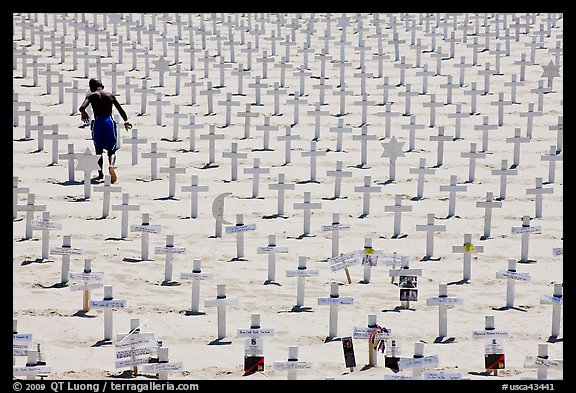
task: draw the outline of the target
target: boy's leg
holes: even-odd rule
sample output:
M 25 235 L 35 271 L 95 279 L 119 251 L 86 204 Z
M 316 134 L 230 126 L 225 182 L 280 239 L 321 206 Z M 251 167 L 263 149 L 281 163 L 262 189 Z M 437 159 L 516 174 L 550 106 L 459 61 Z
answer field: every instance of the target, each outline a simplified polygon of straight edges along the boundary
M 117 176 L 115 170 L 115 163 L 116 159 L 115 150 L 107 151 L 109 163 L 109 171 L 111 178 L 111 183 L 115 183 L 117 180 Z
M 102 169 L 103 167 L 103 159 L 102 155 L 103 153 L 103 149 L 99 149 L 95 148 L 96 154 L 100 156 L 98 163 L 100 169 L 98 171 L 98 175 L 97 179 L 100 180 L 104 177 Z

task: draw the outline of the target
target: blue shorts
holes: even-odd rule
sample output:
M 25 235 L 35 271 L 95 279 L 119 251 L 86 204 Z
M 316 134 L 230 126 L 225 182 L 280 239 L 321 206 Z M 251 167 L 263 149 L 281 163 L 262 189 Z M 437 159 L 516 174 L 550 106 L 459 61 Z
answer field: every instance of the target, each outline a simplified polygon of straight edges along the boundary
M 92 139 L 97 153 L 106 150 L 110 153 L 118 149 L 117 145 L 118 139 L 116 123 L 110 116 L 97 116 L 91 123 Z

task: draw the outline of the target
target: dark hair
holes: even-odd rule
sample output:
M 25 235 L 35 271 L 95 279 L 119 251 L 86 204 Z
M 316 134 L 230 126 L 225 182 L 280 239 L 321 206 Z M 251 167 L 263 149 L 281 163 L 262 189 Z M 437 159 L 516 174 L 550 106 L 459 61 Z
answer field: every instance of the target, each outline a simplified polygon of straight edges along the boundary
M 100 80 L 97 78 L 92 78 L 91 80 L 90 78 L 89 85 L 90 89 L 92 92 L 96 91 L 99 87 L 103 89 L 104 87 Z

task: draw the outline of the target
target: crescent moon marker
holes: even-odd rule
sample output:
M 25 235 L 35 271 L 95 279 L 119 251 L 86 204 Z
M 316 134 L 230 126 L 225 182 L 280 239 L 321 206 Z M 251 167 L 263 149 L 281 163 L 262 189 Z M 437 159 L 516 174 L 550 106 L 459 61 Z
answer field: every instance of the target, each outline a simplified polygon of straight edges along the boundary
M 224 204 L 224 199 L 233 194 L 229 192 L 218 195 L 214 200 L 212 206 L 212 213 L 217 223 L 222 224 L 226 224 L 231 225 L 232 223 L 228 221 L 223 218 Z

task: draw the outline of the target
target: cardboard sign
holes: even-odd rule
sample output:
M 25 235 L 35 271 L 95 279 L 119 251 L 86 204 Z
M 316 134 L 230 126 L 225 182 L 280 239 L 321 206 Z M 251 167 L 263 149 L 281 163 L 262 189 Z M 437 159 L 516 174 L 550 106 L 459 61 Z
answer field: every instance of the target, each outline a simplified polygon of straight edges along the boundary
M 409 368 L 412 368 L 418 366 L 436 366 L 439 360 L 437 355 L 432 355 L 427 357 L 415 358 L 406 358 L 399 360 L 398 365 L 399 369 L 402 370 Z
M 186 249 L 181 247 L 155 247 L 155 254 L 184 254 L 186 251 Z
M 31 223 L 32 229 L 38 229 L 36 230 L 45 229 L 55 229 L 59 230 L 62 229 L 62 224 L 48 221 L 34 221 Z
M 256 230 L 256 224 L 247 224 L 249 225 L 233 226 L 227 226 L 226 229 L 226 233 L 228 234 L 232 234 L 240 232 L 251 231 Z
M 497 271 L 496 276 L 496 278 L 509 278 L 520 281 L 529 281 L 532 279 L 531 278 L 528 273 L 524 273 L 508 271 Z
M 116 348 L 122 348 L 140 346 L 151 346 L 155 344 L 154 333 L 130 333 L 126 334 L 117 334 L 117 341 L 115 345 Z
M 543 367 L 551 369 L 563 369 L 563 360 L 556 360 L 541 358 L 539 357 L 527 356 L 525 360 L 524 367 L 527 368 L 532 368 Z
M 123 299 L 113 299 L 111 300 L 90 300 L 89 303 L 89 307 L 94 308 L 122 308 L 126 307 L 127 300 Z
M 118 361 L 115 362 L 115 367 L 116 369 L 129 367 L 136 366 L 149 363 L 149 359 L 147 358 L 138 358 L 136 359 L 129 359 Z
M 13 335 L 13 342 L 28 342 L 32 341 L 32 334 L 25 334 L 19 333 L 21 334 L 15 333 Z
M 396 253 L 391 254 L 387 253 L 380 252 L 378 256 L 378 262 L 387 266 L 391 266 L 394 268 L 402 266 L 406 264 L 409 260 L 409 256 L 405 255 L 400 255 Z
M 462 378 L 462 374 L 457 372 L 434 372 L 426 371 L 428 372 L 423 372 L 422 377 L 425 380 L 461 380 Z
M 100 288 L 104 286 L 103 282 L 86 282 L 82 283 L 75 283 L 70 285 L 69 287 L 71 291 L 89 290 L 92 289 Z
M 213 273 L 207 273 L 197 272 L 199 273 L 193 272 L 182 272 L 180 275 L 180 279 L 185 280 L 212 280 L 213 278 Z
M 49 250 L 51 254 L 60 255 L 82 255 L 82 250 L 77 248 L 69 247 L 53 247 Z
M 52 367 L 44 366 L 24 366 L 20 367 L 16 366 L 13 366 L 13 373 L 12 371 L 13 376 L 24 376 L 31 375 L 46 374 L 50 374 L 52 371 Z
M 393 269 L 389 270 L 389 275 L 390 277 L 401 276 L 399 275 L 406 276 L 421 276 L 422 274 L 422 269 L 406 269 L 403 268 L 399 269 Z
M 257 254 L 261 254 L 280 253 L 288 253 L 288 247 L 264 246 L 266 247 L 258 247 L 257 250 Z
M 104 272 L 88 272 L 90 273 L 82 272 L 70 272 L 69 275 L 69 279 L 72 280 L 93 281 L 102 281 L 104 278 Z
M 512 227 L 511 230 L 511 234 L 515 234 L 532 233 L 539 233 L 543 232 L 541 226 L 536 226 L 532 227 Z
M 346 367 L 351 368 L 352 368 L 356 367 L 356 363 L 353 345 L 353 342 L 352 337 L 342 337 L 342 343 L 345 362 Z
M 331 224 L 329 225 L 322 225 L 321 227 L 321 231 L 324 232 L 332 231 L 337 230 L 345 230 L 350 229 L 350 225 L 346 224 Z

